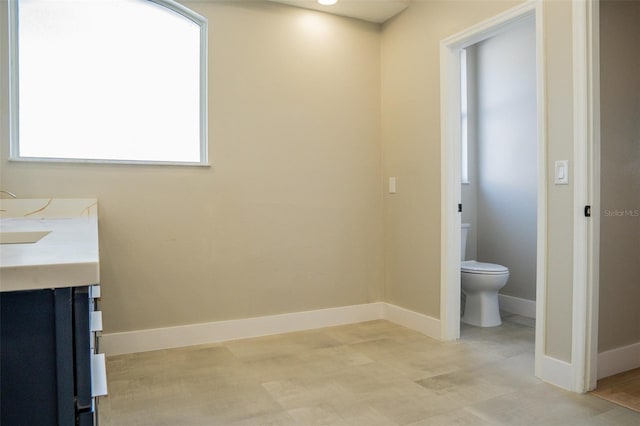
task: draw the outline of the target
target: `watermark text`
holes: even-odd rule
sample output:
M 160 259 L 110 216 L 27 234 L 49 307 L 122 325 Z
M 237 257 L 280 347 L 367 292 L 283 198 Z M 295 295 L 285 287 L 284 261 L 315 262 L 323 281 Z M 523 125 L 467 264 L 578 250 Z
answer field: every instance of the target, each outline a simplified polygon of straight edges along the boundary
M 604 216 L 607 217 L 640 217 L 640 209 L 623 209 L 625 210 L 619 209 L 621 210 L 615 209 L 605 209 L 604 212 Z

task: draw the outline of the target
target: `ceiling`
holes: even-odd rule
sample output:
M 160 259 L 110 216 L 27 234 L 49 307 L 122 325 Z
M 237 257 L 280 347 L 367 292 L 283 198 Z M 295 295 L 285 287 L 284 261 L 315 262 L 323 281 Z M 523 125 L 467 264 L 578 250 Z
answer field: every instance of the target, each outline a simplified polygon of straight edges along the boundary
M 316 0 L 269 0 L 269 1 L 286 4 L 302 8 L 315 10 L 342 16 L 354 18 L 375 23 L 382 23 L 407 8 L 411 0 L 338 0 L 337 4 L 329 6 L 325 6 L 318 4 Z

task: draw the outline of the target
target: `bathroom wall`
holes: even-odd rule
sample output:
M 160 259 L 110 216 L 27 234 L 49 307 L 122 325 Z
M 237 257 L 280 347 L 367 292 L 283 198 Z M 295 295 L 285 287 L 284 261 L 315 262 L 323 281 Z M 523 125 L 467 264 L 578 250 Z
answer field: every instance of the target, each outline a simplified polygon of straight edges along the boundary
M 185 4 L 209 19 L 209 168 L 8 162 L 6 1 L 0 1 L 1 91 L 0 102 L 1 186 L 23 197 L 98 197 L 100 210 L 101 274 L 105 332 L 117 332 L 309 310 L 379 301 L 382 297 L 383 276 L 381 167 L 379 133 L 380 115 L 379 26 L 345 18 L 264 2 L 190 2 Z
M 640 2 L 618 1 L 601 1 L 600 6 L 600 66 L 601 128 L 601 218 L 599 332 L 598 339 L 599 353 L 634 344 L 640 344 L 640 310 L 638 306 L 640 297 L 640 93 Z
M 497 35 L 474 46 L 477 84 L 477 93 L 475 107 L 471 109 L 477 114 L 477 260 L 508 266 L 510 273 L 509 280 L 500 293 L 526 300 L 535 300 L 536 294 L 537 202 L 537 145 L 535 21 L 532 16 Z

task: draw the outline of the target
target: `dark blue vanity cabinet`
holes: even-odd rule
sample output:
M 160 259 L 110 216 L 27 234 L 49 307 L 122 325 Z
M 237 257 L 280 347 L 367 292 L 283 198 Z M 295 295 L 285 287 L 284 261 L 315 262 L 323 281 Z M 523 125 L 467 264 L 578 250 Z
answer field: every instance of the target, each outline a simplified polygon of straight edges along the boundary
M 8 426 L 46 426 L 50 425 L 65 426 L 85 426 L 94 425 L 94 405 L 91 386 L 91 350 L 90 313 L 92 304 L 89 297 L 89 286 L 50 289 L 0 292 L 0 424 Z

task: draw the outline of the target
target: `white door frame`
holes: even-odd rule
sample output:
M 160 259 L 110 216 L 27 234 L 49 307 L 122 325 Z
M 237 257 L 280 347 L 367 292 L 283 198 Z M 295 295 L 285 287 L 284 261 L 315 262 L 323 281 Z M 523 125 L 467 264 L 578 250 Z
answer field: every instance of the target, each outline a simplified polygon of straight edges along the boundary
M 574 274 L 572 344 L 573 390 L 577 392 L 586 392 L 596 387 L 598 352 L 597 348 L 598 334 L 599 280 L 600 178 L 599 47 L 599 0 L 572 0 L 573 54 L 574 166 L 575 181 L 574 198 L 574 247 L 573 270 Z M 591 218 L 586 218 L 584 212 L 585 205 L 591 205 Z
M 538 154 L 537 247 L 538 247 L 537 286 L 540 290 L 545 279 L 546 239 L 546 167 L 544 67 L 542 8 L 542 1 L 532 1 L 525 3 L 469 28 L 442 41 L 440 50 L 441 70 L 441 162 L 441 177 L 442 181 L 441 202 L 442 227 L 441 242 L 442 257 L 441 264 L 441 335 L 443 340 L 454 340 L 459 338 L 460 326 L 460 233 L 461 217 L 457 209 L 461 199 L 460 160 L 460 50 L 503 32 L 507 27 L 534 14 L 536 22 L 536 70 Z M 545 317 L 539 313 L 543 303 L 537 303 L 536 317 Z M 537 330 L 544 330 L 543 321 L 537 321 Z M 536 338 L 536 342 L 544 340 Z
M 595 387 L 597 358 L 598 236 L 599 219 L 598 208 L 592 208 L 592 219 L 585 219 L 583 209 L 588 203 L 598 207 L 599 116 L 597 108 L 598 96 L 597 1 L 573 0 L 574 126 L 574 154 L 573 179 L 575 191 L 574 200 L 573 312 L 572 331 L 572 359 L 570 364 L 545 355 L 546 325 L 547 241 L 547 221 L 546 94 L 543 9 L 543 0 L 531 0 L 442 41 L 440 50 L 441 70 L 441 218 L 442 222 L 441 243 L 441 299 L 440 304 L 441 336 L 442 340 L 454 340 L 460 337 L 460 233 L 461 217 L 456 208 L 461 201 L 460 162 L 460 50 L 501 32 L 508 26 L 527 16 L 536 15 L 536 60 L 538 155 L 536 322 L 535 357 L 535 374 L 542 379 L 575 392 L 584 392 Z
M 600 198 L 601 156 L 600 137 L 601 133 L 600 120 L 600 18 L 599 10 L 601 0 L 593 0 L 587 4 L 587 33 L 588 41 L 587 52 L 589 56 L 588 63 L 588 103 L 589 107 L 588 140 L 591 151 L 588 167 L 591 172 L 589 177 L 592 207 L 592 218 L 588 232 L 590 236 L 588 257 L 589 265 L 588 279 L 587 312 L 588 327 L 586 331 L 586 376 L 584 392 L 596 389 L 598 374 L 598 354 L 599 290 L 600 238 L 601 202 Z

